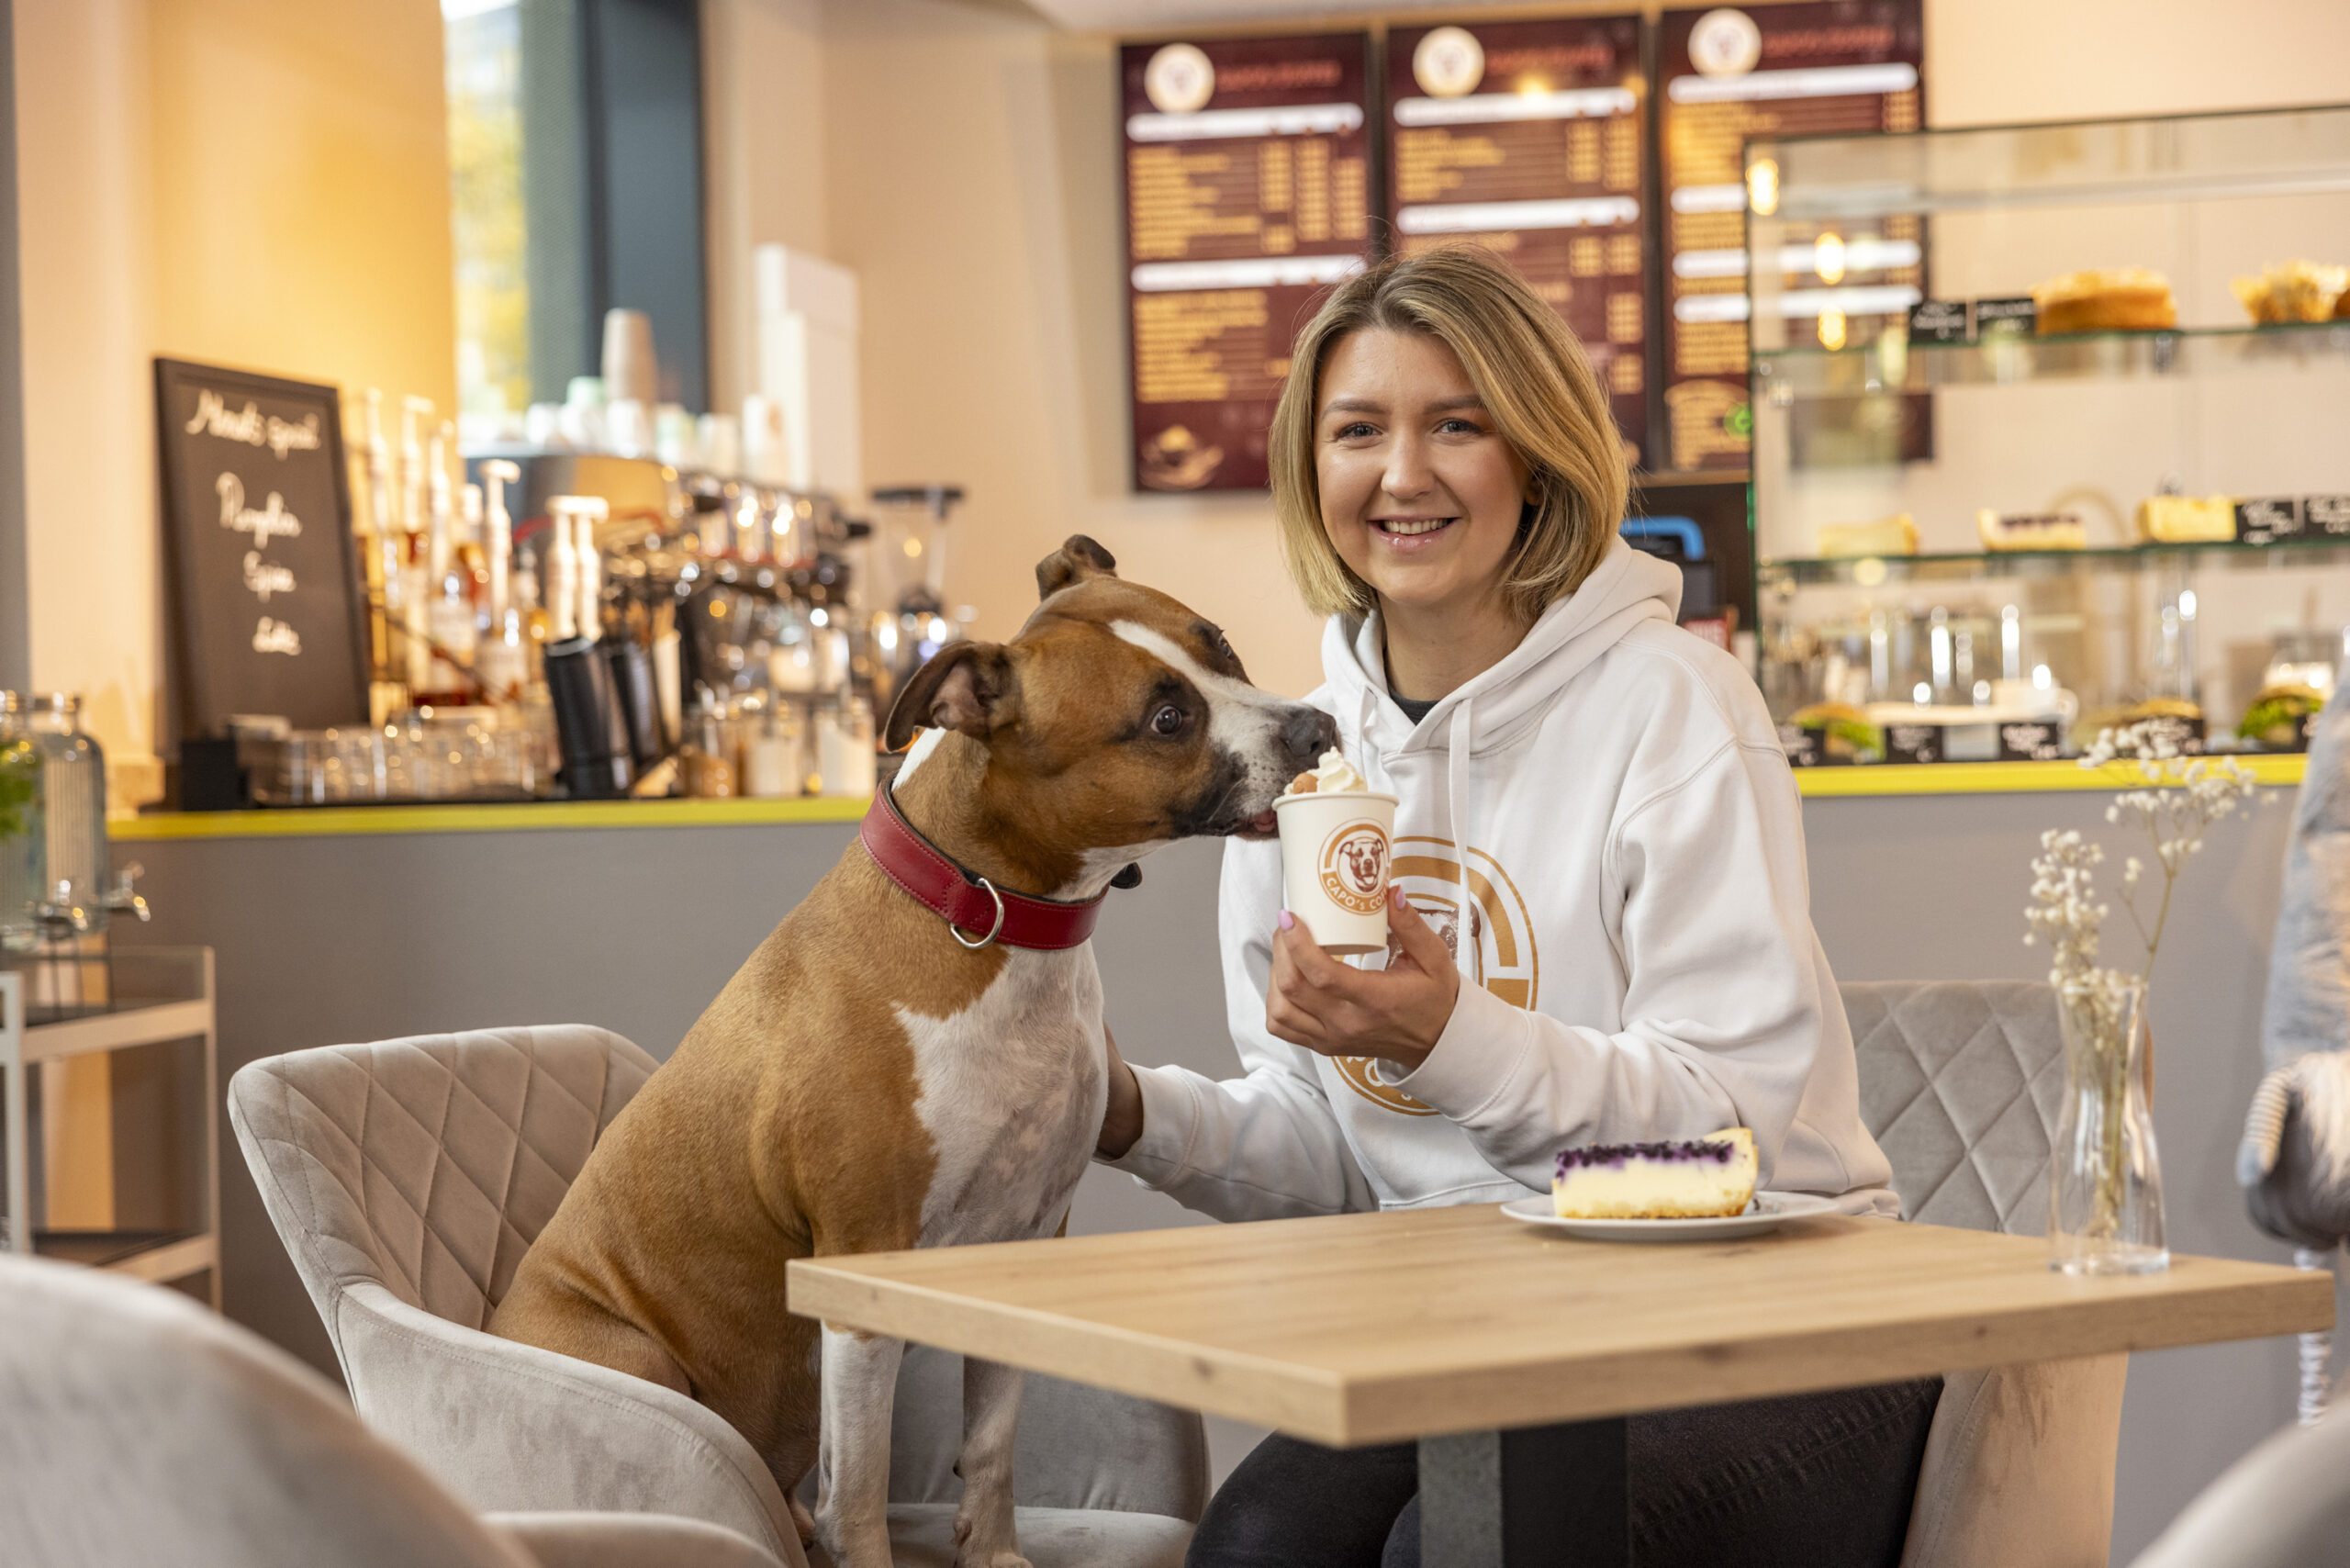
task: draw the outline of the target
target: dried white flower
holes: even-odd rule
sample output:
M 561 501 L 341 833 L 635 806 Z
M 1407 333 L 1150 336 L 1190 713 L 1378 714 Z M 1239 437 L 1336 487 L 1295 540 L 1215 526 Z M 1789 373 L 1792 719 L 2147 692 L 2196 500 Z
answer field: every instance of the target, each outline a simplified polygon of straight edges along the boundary
M 2099 769 L 2118 761 L 2132 765 L 2137 782 L 2154 787 L 2128 789 L 2117 794 L 2103 814 L 2108 823 L 2134 823 L 2147 834 L 2161 874 L 2160 893 L 2149 913 L 2140 910 L 2136 891 L 2145 878 L 2146 864 L 2134 856 L 2126 860 L 2121 879 L 2125 908 L 2145 947 L 2145 972 L 2150 973 L 2159 949 L 2177 876 L 2188 858 L 2200 853 L 2209 828 L 2256 797 L 2255 775 L 2233 758 L 2182 758 L 2172 727 L 2150 720 L 2117 729 L 2102 729 L 2079 759 L 2081 767 Z M 2099 926 L 2109 908 L 2096 902 L 2092 870 L 2103 859 L 2100 846 L 2083 843 L 2077 831 L 2050 829 L 2041 835 L 2042 855 L 2033 858 L 2029 943 L 2047 935 L 2054 960 L 2050 978 L 2062 988 L 2096 990 L 2121 977 L 2098 966 Z

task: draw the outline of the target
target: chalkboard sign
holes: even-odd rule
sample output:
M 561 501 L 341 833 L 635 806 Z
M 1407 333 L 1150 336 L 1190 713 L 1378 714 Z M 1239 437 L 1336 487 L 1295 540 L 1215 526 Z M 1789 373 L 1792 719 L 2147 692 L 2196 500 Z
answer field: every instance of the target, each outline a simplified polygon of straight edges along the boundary
M 368 714 L 361 589 L 350 530 L 351 509 L 336 388 L 159 358 L 155 363 L 162 505 L 181 733 L 189 736 L 222 734 L 230 714 L 278 715 L 299 730 L 365 722 Z

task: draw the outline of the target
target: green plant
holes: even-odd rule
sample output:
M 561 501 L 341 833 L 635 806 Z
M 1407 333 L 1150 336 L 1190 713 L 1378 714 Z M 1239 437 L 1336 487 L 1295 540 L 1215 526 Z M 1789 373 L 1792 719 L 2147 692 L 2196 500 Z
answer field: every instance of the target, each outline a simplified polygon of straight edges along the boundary
M 15 838 L 27 831 L 26 812 L 36 798 L 40 761 L 37 749 L 28 742 L 19 741 L 0 747 L 0 839 Z

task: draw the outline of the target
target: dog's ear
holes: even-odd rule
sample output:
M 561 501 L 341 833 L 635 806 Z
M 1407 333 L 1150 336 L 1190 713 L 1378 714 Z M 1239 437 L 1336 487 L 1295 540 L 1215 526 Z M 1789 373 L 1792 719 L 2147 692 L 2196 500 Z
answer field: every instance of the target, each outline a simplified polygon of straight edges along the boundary
M 1095 577 L 1115 577 L 1115 560 L 1101 544 L 1084 534 L 1072 534 L 1059 550 L 1038 564 L 1036 570 L 1040 599 L 1047 599 L 1065 588 Z
M 917 729 L 927 727 L 950 729 L 984 740 L 995 729 L 1011 721 L 1016 708 L 1016 682 L 1008 651 L 999 644 L 963 641 L 951 644 L 930 658 L 902 688 L 892 705 L 884 731 L 884 744 L 892 752 L 905 747 Z

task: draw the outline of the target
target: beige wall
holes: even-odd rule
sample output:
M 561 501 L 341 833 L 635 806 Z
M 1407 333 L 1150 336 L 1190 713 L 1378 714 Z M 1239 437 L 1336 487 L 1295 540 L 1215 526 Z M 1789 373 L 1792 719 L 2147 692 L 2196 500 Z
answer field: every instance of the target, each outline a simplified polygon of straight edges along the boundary
M 1926 0 L 1928 121 L 1937 127 L 2087 118 L 2336 103 L 2350 99 L 2350 6 L 2340 0 Z
M 162 655 L 150 359 L 156 354 L 199 359 L 357 388 L 374 385 L 454 404 L 453 300 L 439 6 L 423 0 L 18 0 L 15 6 L 32 664 L 36 686 L 84 692 L 93 730 L 126 773 L 155 745 Z
M 711 408 L 738 411 L 743 397 L 755 387 L 755 298 L 750 257 L 757 244 L 780 243 L 822 255 L 829 252 L 824 141 L 826 95 L 820 0 L 702 0 L 703 118 Z
M 1280 566 L 1264 497 L 1130 494 L 1113 42 L 1058 33 L 1012 8 L 916 0 L 838 0 L 826 9 L 827 163 L 832 258 L 858 271 L 864 288 L 864 414 L 869 481 L 956 480 L 970 491 L 949 556 L 949 595 L 979 607 L 979 635 L 1008 636 L 1035 602 L 1034 565 L 1073 531 L 1093 534 L 1115 554 L 1125 574 L 1169 591 L 1224 625 L 1259 681 L 1294 692 L 1318 683 L 1317 627 L 1297 604 Z

